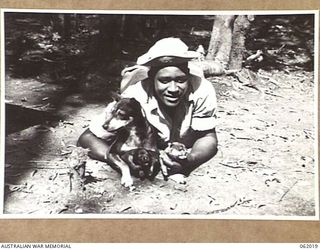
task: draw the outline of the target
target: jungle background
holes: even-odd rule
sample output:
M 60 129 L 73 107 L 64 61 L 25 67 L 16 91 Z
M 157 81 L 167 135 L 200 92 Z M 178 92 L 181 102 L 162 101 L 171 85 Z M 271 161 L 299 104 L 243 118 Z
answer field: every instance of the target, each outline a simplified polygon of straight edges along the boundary
M 314 42 L 314 15 L 259 15 L 249 18 L 241 31 L 244 43 L 241 48 L 233 48 L 240 56 L 236 55 L 237 66 L 235 70 L 232 63 L 217 69 L 216 59 L 209 52 L 215 25 L 220 29 L 226 26 L 218 25 L 219 17 L 202 15 L 141 15 L 14 13 L 7 12 L 5 16 L 5 90 L 6 101 L 5 178 L 4 213 L 20 214 L 102 213 L 109 214 L 123 213 L 134 214 L 183 214 L 243 216 L 315 216 L 315 176 L 316 172 L 314 145 L 315 141 Z M 145 52 L 158 39 L 170 36 L 179 37 L 193 50 L 200 50 L 204 55 L 196 62 L 205 65 L 206 75 L 216 89 L 219 103 L 218 112 L 219 124 L 217 128 L 219 147 L 218 155 L 193 172 L 185 185 L 163 180 L 160 175 L 152 182 L 135 180 L 136 190 L 131 192 L 120 186 L 120 176 L 106 164 L 88 159 L 87 164 L 85 190 L 74 188 L 75 181 L 71 179 L 68 161 L 71 151 L 69 145 L 75 145 L 77 138 L 87 127 L 91 119 L 101 111 L 110 99 L 110 91 L 118 91 L 123 67 L 134 65 L 136 58 Z M 225 44 L 231 41 L 222 39 L 221 42 Z M 229 28 L 233 32 L 237 29 L 233 26 Z M 220 38 L 228 33 L 220 32 Z

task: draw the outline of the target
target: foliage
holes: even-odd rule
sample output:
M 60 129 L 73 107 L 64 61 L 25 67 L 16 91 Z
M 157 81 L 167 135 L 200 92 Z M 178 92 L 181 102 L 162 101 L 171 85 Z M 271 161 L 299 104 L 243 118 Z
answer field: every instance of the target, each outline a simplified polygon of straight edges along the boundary
M 88 74 L 95 74 L 95 70 L 102 71 L 100 67 L 106 67 L 116 59 L 134 62 L 136 58 L 158 39 L 167 36 L 174 36 L 182 38 L 190 47 L 190 49 L 195 49 L 201 44 L 206 50 L 208 47 L 212 28 L 213 16 L 185 16 L 119 15 L 65 14 L 31 13 L 6 13 L 5 17 L 6 25 L 6 66 L 7 73 L 27 77 L 38 77 L 47 82 L 53 81 L 66 82 L 78 82 L 84 79 Z M 266 69 L 279 68 L 287 66 L 312 70 L 314 53 L 313 49 L 314 21 L 312 15 L 257 15 L 252 23 L 250 31 L 247 35 L 245 57 L 252 55 L 259 50 L 263 51 L 263 58 L 261 62 L 253 61 L 245 66 L 255 69 L 261 68 Z M 121 69 L 115 73 L 119 75 Z
M 301 15 L 283 15 L 279 16 L 271 15 L 266 16 L 264 15 L 255 16 L 255 19 L 252 24 L 251 32 L 248 33 L 246 48 L 247 48 L 247 55 L 252 54 L 258 50 L 261 50 L 264 54 L 264 59 L 260 65 L 258 64 L 254 66 L 265 69 L 280 68 L 288 66 L 298 69 L 313 70 L 314 50 L 314 20 L 313 15 Z

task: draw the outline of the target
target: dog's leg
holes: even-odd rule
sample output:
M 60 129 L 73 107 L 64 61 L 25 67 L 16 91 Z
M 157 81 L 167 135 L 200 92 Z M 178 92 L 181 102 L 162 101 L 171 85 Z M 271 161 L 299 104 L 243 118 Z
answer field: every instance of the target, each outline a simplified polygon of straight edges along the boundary
M 152 164 L 151 174 L 149 178 L 149 180 L 153 181 L 157 175 L 160 171 L 161 169 L 161 165 L 159 160 L 154 158 Z M 166 178 L 168 177 L 164 175 L 163 175 L 165 180 L 168 180 Z
M 124 154 L 121 158 L 121 159 L 126 162 L 131 169 L 136 169 L 140 167 L 136 165 L 133 161 L 133 156 L 131 152 L 128 152 Z
M 133 181 L 130 172 L 129 166 L 121 159 L 119 155 L 110 153 L 108 156 L 108 160 L 113 162 L 120 170 L 122 175 L 121 180 L 121 184 L 126 187 L 132 187 L 133 185 Z

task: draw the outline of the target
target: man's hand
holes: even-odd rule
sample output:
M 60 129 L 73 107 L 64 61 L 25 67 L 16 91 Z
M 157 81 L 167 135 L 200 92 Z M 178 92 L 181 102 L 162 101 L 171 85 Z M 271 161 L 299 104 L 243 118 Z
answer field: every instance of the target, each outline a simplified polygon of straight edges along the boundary
M 169 177 L 170 175 L 179 174 L 177 173 L 183 174 L 186 172 L 186 168 L 188 164 L 188 158 L 182 159 L 174 159 L 170 158 L 168 154 L 164 151 L 162 151 L 160 155 L 162 161 L 165 166 L 166 166 Z
M 174 159 L 168 155 L 164 150 L 160 154 L 161 159 L 163 163 L 168 169 L 168 174 L 171 175 L 179 173 L 188 176 L 190 173 L 192 171 L 199 166 L 213 157 L 217 152 L 217 148 L 218 142 L 216 134 L 215 129 L 205 131 L 198 131 L 197 138 L 194 143 L 190 152 L 187 154 L 185 159 L 181 159 L 177 158 Z

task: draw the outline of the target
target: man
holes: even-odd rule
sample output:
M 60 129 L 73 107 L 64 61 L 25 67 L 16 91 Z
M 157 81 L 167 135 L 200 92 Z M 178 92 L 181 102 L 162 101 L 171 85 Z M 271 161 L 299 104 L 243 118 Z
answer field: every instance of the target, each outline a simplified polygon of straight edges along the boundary
M 157 129 L 158 139 L 158 145 L 160 149 L 164 149 L 170 142 L 179 142 L 190 148 L 190 152 L 185 159 L 174 159 L 165 154 L 161 154 L 162 159 L 168 170 L 168 174 L 181 182 L 181 178 L 187 175 L 196 168 L 213 157 L 217 152 L 217 145 L 218 143 L 215 128 L 216 124 L 216 110 L 217 106 L 215 90 L 211 83 L 204 78 L 201 70 L 199 70 L 193 65 L 191 60 L 197 58 L 198 54 L 194 51 L 189 51 L 187 45 L 177 38 L 164 38 L 155 43 L 149 50 L 149 51 L 137 59 L 137 66 L 124 71 L 124 80 L 121 85 L 123 91 L 122 96 L 134 98 L 139 101 L 146 115 L 147 120 Z M 105 155 L 109 148 L 109 144 L 95 130 L 95 128 L 101 129 L 102 124 L 96 123 L 83 133 L 80 137 L 78 142 L 83 147 L 91 149 L 91 157 L 100 160 L 104 160 Z

